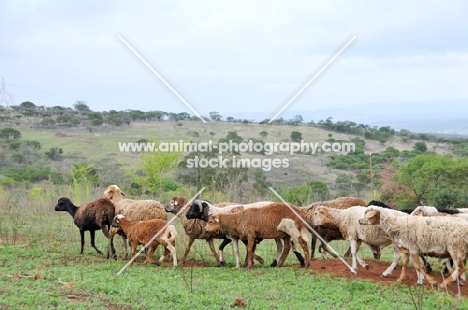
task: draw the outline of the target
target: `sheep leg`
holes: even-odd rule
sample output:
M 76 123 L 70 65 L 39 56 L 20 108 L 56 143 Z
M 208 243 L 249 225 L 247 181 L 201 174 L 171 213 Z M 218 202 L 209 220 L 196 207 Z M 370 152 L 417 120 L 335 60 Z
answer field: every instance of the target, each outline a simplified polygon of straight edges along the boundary
M 252 259 L 252 263 L 253 265 L 253 260 L 256 255 L 255 256 L 256 246 L 257 244 L 256 239 L 252 247 L 252 253 L 251 251 Z M 248 263 L 248 251 L 247 251 L 245 259 L 243 266 L 243 267 L 247 267 Z M 244 241 L 246 242 L 246 249 L 248 249 L 248 241 Z
M 235 254 L 236 260 L 236 268 L 240 268 L 240 258 L 239 253 L 238 240 L 237 238 L 232 240 L 235 242 L 233 242 L 233 246 Z
M 123 243 L 124 251 L 125 252 L 124 256 L 124 260 L 127 260 L 128 258 L 128 240 L 126 236 L 125 235 L 121 235 Z
M 108 239 L 110 238 L 109 229 L 108 225 L 102 225 L 101 229 L 106 238 Z
M 80 254 L 83 254 L 83 252 L 85 241 L 84 230 L 82 230 L 80 229 L 81 245 L 81 249 Z
M 419 257 L 419 254 L 417 253 L 410 253 L 410 257 L 416 270 L 423 274 L 425 278 L 429 283 L 431 286 L 435 286 L 437 285 L 437 281 L 434 280 L 431 276 L 427 274 L 423 268 L 421 268 Z
M 439 285 L 440 288 L 444 288 L 450 283 L 457 280 L 460 274 L 464 274 L 465 272 L 465 267 L 463 263 L 463 262 L 464 261 L 457 258 L 455 259 L 453 259 L 453 265 L 455 268 L 451 275 L 451 276 L 448 277 L 441 283 Z
M 310 256 L 308 252 L 307 242 L 301 237 L 300 237 L 298 241 L 302 248 L 304 252 L 305 258 L 305 265 L 304 262 L 304 257 L 303 259 L 299 252 L 294 250 L 294 252 L 296 255 L 301 264 L 301 268 L 308 268 L 310 265 Z M 299 257 L 298 255 L 299 253 Z
M 167 254 L 165 253 L 171 253 L 171 254 L 173 258 L 173 266 L 174 268 L 177 267 L 177 257 L 176 250 L 174 246 L 171 242 L 167 242 L 166 246 L 165 244 L 165 249 L 164 254 L 160 257 L 159 262 L 162 262 Z
M 210 249 L 214 255 L 218 266 L 220 265 L 220 259 L 217 252 L 216 251 L 216 250 L 214 246 L 214 242 L 212 238 L 206 240 L 209 245 Z
M 218 266 L 226 266 L 225 261 L 224 263 L 223 251 L 226 245 L 227 245 L 232 242 L 232 240 L 228 238 L 224 238 L 222 242 L 219 247 L 219 262 Z
M 149 250 L 147 251 L 146 256 L 144 263 L 147 264 L 153 264 L 153 258 L 152 260 L 153 255 L 159 244 L 160 243 L 156 243 L 156 245 L 154 246 L 149 247 Z
M 373 253 L 374 259 L 379 260 L 380 260 L 381 253 L 380 248 L 380 246 L 370 245 L 368 245 L 372 251 Z
M 359 261 L 359 264 L 363 267 L 367 269 L 369 269 L 369 267 L 365 262 L 365 261 L 360 258 L 357 254 L 358 251 L 360 246 L 361 242 L 356 240 L 350 240 L 351 249 L 352 259 L 352 269 L 355 270 L 357 269 L 357 264 Z
M 297 250 L 298 248 L 298 244 L 292 241 L 291 243 L 292 247 L 292 250 L 298 260 L 300 264 L 300 267 L 303 268 L 305 267 L 305 262 L 304 258 L 301 253 Z M 300 244 L 300 242 L 298 239 L 298 243 Z M 308 250 L 303 252 L 308 252 Z M 306 255 L 308 256 L 309 254 L 307 253 Z M 302 243 L 301 246 L 302 248 Z
M 281 240 L 279 239 L 275 239 L 275 240 L 277 247 L 277 251 L 274 260 L 270 266 L 271 267 L 276 267 L 283 251 L 283 245 Z
M 315 250 L 317 241 L 317 237 L 314 232 L 313 234 L 312 232 L 311 237 L 311 258 L 312 260 L 315 259 Z
M 420 256 L 423 261 L 425 269 L 427 273 L 431 273 L 432 272 L 432 268 L 430 264 L 426 259 L 423 254 L 420 254 Z
M 252 253 L 254 252 L 255 240 L 254 238 L 250 237 L 248 238 L 247 251 L 247 268 L 251 268 L 253 264 Z
M 402 282 L 405 278 L 408 264 L 409 260 L 409 256 L 408 253 L 403 253 L 402 258 L 402 269 L 399 278 L 395 281 L 400 282 Z M 382 276 L 386 276 L 384 271 L 384 275 L 383 273 Z M 419 275 L 418 277 L 418 285 L 419 283 Z
M 394 246 L 394 257 L 391 265 L 382 273 L 382 277 L 386 277 L 390 275 L 393 271 L 397 265 L 399 260 L 401 256 L 400 252 L 398 248 L 399 247 Z
M 101 251 L 96 247 L 95 242 L 95 230 L 90 230 L 91 242 L 92 247 L 96 250 L 97 253 L 102 255 L 103 254 L 102 251 Z
M 281 267 L 284 263 L 288 255 L 291 248 L 291 243 L 290 236 L 288 236 L 283 239 L 284 243 L 284 249 L 282 254 L 278 263 L 278 267 Z
M 337 258 L 337 255 L 332 252 L 328 249 L 328 247 L 326 243 L 321 242 L 320 248 L 319 249 L 322 253 L 323 256 L 326 261 L 327 257 L 327 254 L 325 253 L 328 253 L 334 257 L 335 258 Z M 327 239 L 324 241 L 328 242 L 332 240 Z M 348 256 L 349 258 L 349 255 Z
M 195 240 L 191 237 L 189 237 L 189 241 L 186 247 L 186 249 L 184 255 L 182 259 L 181 265 L 183 265 L 185 262 L 190 251 L 190 249 L 194 241 Z
M 107 257 L 105 258 L 109 259 L 111 258 L 116 259 L 116 251 L 113 242 L 114 235 L 111 235 L 109 239 L 108 240 L 108 244 Z

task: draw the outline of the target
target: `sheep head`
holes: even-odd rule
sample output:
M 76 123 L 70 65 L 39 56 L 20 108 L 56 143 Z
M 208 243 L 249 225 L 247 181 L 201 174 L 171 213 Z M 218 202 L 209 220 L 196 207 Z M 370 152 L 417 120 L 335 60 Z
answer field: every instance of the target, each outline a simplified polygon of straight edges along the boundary
M 186 214 L 187 219 L 201 219 L 206 221 L 208 220 L 205 216 L 204 218 L 204 213 L 205 209 L 209 206 L 209 203 L 205 201 L 199 200 L 195 200 L 192 204 Z
M 409 215 L 414 216 L 426 216 L 426 215 L 423 208 L 420 206 L 418 206 L 418 207 L 414 209 L 414 211 Z
M 119 214 L 115 216 L 111 225 L 113 226 L 111 227 L 115 227 L 118 228 L 120 223 L 120 220 L 126 217 L 122 214 Z
M 205 231 L 210 232 L 219 231 L 221 227 L 220 224 L 219 214 L 214 216 L 210 216 L 205 227 Z
M 70 199 L 66 197 L 60 197 L 62 198 L 58 199 L 57 205 L 55 207 L 55 211 L 66 211 L 70 210 L 74 206 Z
M 172 198 L 165 207 L 165 211 L 168 212 L 175 214 L 176 214 L 187 204 L 188 200 L 189 199 L 182 197 L 176 196 Z
M 117 185 L 109 185 L 105 191 L 104 192 L 104 197 L 105 197 L 111 200 L 119 200 L 123 197 L 125 197 L 125 195 Z M 116 198 L 118 199 L 115 199 Z
M 359 220 L 359 224 L 364 225 L 379 225 L 380 223 L 380 211 L 371 209 L 367 209 L 364 214 L 364 218 L 360 219 Z
M 311 224 L 316 226 L 325 225 L 329 224 L 336 225 L 336 222 L 334 218 L 330 214 L 327 207 L 323 206 L 316 206 L 315 205 L 313 215 L 312 222 Z

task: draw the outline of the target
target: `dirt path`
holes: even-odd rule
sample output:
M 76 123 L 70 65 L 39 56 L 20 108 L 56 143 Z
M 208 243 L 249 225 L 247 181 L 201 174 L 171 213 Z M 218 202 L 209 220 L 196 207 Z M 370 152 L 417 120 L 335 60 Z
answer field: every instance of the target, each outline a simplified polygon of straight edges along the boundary
M 397 266 L 392 274 L 388 277 L 382 277 L 381 274 L 387 269 L 390 264 L 389 262 L 381 262 L 373 260 L 369 261 L 370 268 L 368 270 L 358 267 L 358 274 L 352 274 L 349 270 L 340 260 L 330 259 L 326 261 L 320 259 L 311 261 L 310 269 L 317 274 L 329 274 L 335 277 L 345 278 L 350 280 L 361 279 L 370 280 L 378 283 L 390 285 L 395 283 L 401 272 L 401 266 Z M 416 284 L 417 278 L 414 268 L 410 267 L 407 272 L 403 284 L 411 286 Z M 206 268 L 211 266 L 207 263 L 202 261 L 190 260 L 186 262 L 185 267 Z M 458 290 L 457 285 L 455 283 L 448 285 L 448 291 L 453 295 L 458 294 Z M 468 284 L 463 285 L 460 289 L 462 296 L 468 296 Z M 442 275 L 431 274 L 438 282 L 442 282 Z M 428 289 L 432 289 L 426 281 L 425 282 L 424 286 Z M 171 266 L 171 263 L 164 262 L 163 265 Z M 253 268 L 267 268 L 262 266 Z

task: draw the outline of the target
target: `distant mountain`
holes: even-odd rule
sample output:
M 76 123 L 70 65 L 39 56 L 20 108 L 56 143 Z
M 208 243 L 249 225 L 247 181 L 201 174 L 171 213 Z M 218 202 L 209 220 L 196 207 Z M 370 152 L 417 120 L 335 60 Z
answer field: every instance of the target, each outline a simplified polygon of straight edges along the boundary
M 295 111 L 286 109 L 280 116 L 286 119 L 291 119 L 295 115 L 301 115 L 306 122 L 313 121 L 317 122 L 332 117 L 334 122 L 348 120 L 373 126 L 389 126 L 397 130 L 406 129 L 414 132 L 456 135 L 468 135 L 468 100 L 454 100 L 450 101 L 443 101 L 423 102 L 407 104 L 372 104 L 356 105 L 342 108 L 315 110 L 311 105 L 311 110 L 297 110 Z M 230 116 L 243 119 L 251 119 L 258 121 L 271 118 L 276 112 L 274 111 L 270 112 L 249 113 L 228 113 L 223 116 Z

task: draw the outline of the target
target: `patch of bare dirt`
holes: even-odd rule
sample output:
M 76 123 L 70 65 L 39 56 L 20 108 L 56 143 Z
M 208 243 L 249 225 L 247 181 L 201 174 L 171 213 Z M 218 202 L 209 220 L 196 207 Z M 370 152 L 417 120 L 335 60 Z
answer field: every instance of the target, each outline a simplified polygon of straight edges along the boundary
M 391 275 L 387 277 L 382 277 L 381 274 L 387 269 L 390 264 L 389 262 L 383 262 L 372 260 L 369 261 L 369 270 L 358 267 L 357 274 L 352 274 L 348 268 L 340 260 L 331 259 L 327 260 L 312 260 L 310 268 L 316 274 L 328 274 L 332 276 L 351 280 L 362 279 L 389 285 L 396 283 L 401 271 L 401 266 L 397 266 Z M 417 281 L 417 277 L 415 269 L 411 267 L 409 267 L 406 273 L 406 277 L 402 282 L 402 284 L 409 286 L 415 285 Z M 454 295 L 458 294 L 457 283 L 450 283 L 447 288 L 448 292 Z M 461 282 L 460 291 L 463 296 L 468 296 L 468 283 Z M 438 283 L 442 282 L 442 275 L 432 273 L 431 275 Z M 425 280 L 424 285 L 429 289 L 433 289 Z M 434 288 L 434 290 L 443 290 L 439 288 Z

